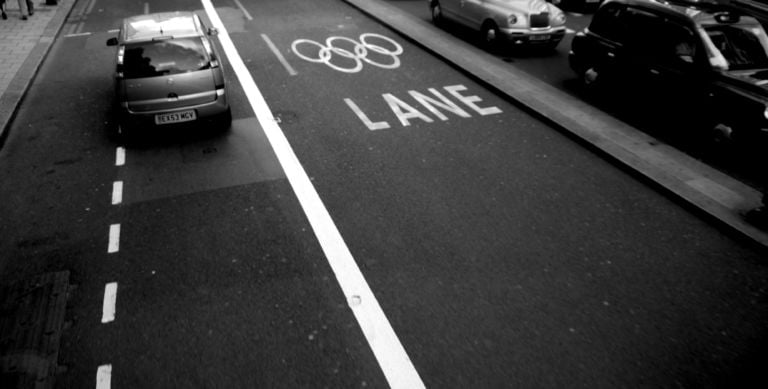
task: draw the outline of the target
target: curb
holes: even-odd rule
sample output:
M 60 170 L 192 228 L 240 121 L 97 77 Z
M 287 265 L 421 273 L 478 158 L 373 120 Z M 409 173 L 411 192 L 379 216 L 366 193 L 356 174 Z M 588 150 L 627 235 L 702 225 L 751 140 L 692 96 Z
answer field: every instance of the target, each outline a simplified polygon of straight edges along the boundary
M 49 52 L 57 36 L 63 27 L 64 23 L 74 6 L 77 0 L 58 1 L 56 13 L 45 28 L 34 48 L 29 53 L 5 91 L 0 96 L 0 149 L 8 136 L 9 130 L 18 108 L 32 83 L 43 61 Z
M 507 96 L 541 119 L 575 136 L 605 155 L 644 177 L 688 204 L 710 216 L 731 230 L 764 248 L 768 248 L 768 234 L 745 222 L 739 213 L 759 206 L 761 193 L 752 188 L 614 118 L 602 111 L 547 84 L 479 49 L 441 30 L 429 23 L 381 0 L 342 0 L 388 27 L 413 43 L 425 49 L 489 87 Z

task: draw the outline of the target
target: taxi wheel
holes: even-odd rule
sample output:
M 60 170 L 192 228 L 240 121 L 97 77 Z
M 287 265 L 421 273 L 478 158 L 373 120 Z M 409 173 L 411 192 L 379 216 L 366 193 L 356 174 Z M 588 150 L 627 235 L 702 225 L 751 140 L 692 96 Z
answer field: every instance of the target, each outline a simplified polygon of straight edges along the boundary
M 443 18 L 442 9 L 439 1 L 434 0 L 431 4 L 431 14 L 432 20 L 435 25 L 439 26 L 443 24 Z
M 481 36 L 486 49 L 491 50 L 495 50 L 499 48 L 500 44 L 500 33 L 498 27 L 493 21 L 489 21 L 484 23 L 481 31 Z
M 589 92 L 593 92 L 599 89 L 600 81 L 600 77 L 597 71 L 594 68 L 590 67 L 586 69 L 581 73 L 581 82 L 585 89 Z

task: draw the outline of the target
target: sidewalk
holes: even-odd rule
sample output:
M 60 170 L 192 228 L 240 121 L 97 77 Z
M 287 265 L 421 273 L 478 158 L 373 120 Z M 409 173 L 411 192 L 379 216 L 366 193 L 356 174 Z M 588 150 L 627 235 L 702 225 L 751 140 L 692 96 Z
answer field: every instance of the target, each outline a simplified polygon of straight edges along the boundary
M 343 0 L 418 45 L 468 74 L 478 81 L 516 101 L 542 120 L 565 132 L 577 136 L 593 151 L 637 173 L 658 188 L 670 194 L 733 232 L 763 247 L 768 247 L 768 234 L 745 222 L 740 213 L 760 205 L 760 192 L 687 155 L 616 119 L 602 111 L 547 84 L 471 45 L 437 28 L 433 24 L 405 12 L 383 0 Z
M 34 14 L 25 21 L 21 20 L 17 0 L 6 0 L 6 6 L 7 20 L 0 20 L 0 147 L 4 141 L 9 127 L 18 106 L 44 58 L 50 49 L 56 36 L 63 25 L 76 0 L 58 0 L 58 5 L 46 5 L 44 0 L 34 0 Z

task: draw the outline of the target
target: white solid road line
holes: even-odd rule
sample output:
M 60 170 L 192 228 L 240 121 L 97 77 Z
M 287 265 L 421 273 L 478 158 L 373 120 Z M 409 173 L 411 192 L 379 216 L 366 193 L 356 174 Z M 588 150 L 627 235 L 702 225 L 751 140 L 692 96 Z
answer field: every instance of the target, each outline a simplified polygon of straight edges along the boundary
M 119 251 L 120 229 L 120 224 L 112 224 L 110 227 L 109 236 L 108 253 L 115 253 Z
M 218 38 L 266 135 L 304 211 L 355 317 L 379 364 L 391 388 L 424 389 L 422 381 L 351 254 L 328 212 L 284 135 L 245 65 L 239 55 L 223 24 L 210 0 L 201 0 L 207 14 L 212 23 L 219 31 Z
M 117 147 L 116 152 L 116 158 L 115 165 L 118 166 L 123 166 L 125 163 L 126 157 L 125 148 L 123 147 Z
M 261 34 L 262 37 L 269 47 L 286 69 L 288 71 L 289 75 L 294 76 L 298 74 L 292 67 L 267 35 Z
M 117 291 L 118 285 L 115 281 L 112 283 L 108 283 L 105 287 L 104 297 L 103 304 L 103 314 L 101 322 L 106 324 L 115 320 Z
M 116 205 L 122 203 L 123 186 L 123 182 L 121 181 L 116 181 L 113 183 L 112 204 L 112 205 Z
M 96 389 L 110 389 L 111 385 L 112 366 L 108 364 L 109 365 L 103 365 L 99 366 L 97 372 L 96 385 Z
M 254 20 L 253 19 L 252 17 L 239 0 L 234 0 L 235 4 L 240 8 L 246 18 L 250 21 Z

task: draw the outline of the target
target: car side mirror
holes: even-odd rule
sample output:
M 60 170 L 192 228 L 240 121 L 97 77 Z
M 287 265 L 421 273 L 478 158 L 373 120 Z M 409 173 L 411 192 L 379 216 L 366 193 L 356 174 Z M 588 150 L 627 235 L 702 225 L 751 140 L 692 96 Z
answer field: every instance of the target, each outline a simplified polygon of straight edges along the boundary
M 207 32 L 209 36 L 214 36 L 218 35 L 218 29 L 214 27 L 209 27 Z
M 109 38 L 106 42 L 107 46 L 114 46 L 118 45 L 118 39 L 115 37 L 111 37 L 113 38 Z

